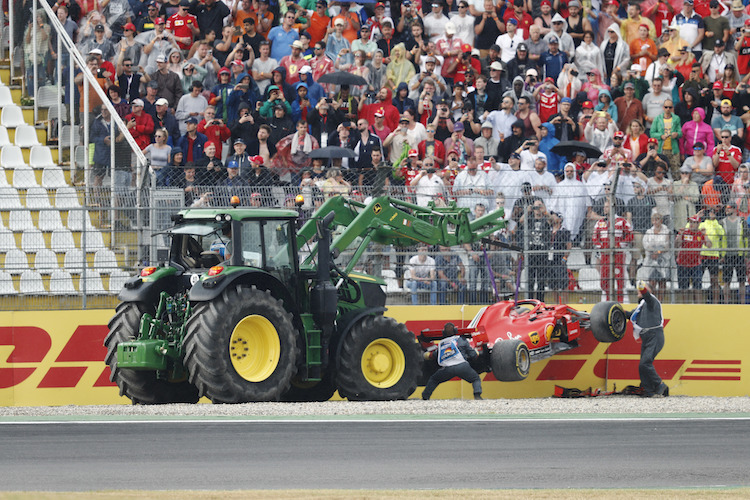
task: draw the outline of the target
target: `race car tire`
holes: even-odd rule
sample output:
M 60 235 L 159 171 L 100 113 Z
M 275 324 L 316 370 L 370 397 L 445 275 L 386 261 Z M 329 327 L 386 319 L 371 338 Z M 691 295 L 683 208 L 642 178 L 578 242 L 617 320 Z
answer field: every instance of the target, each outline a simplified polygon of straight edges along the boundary
M 227 287 L 221 295 L 210 301 L 198 303 L 186 325 L 184 364 L 189 374 L 189 380 L 197 386 L 201 396 L 206 396 L 214 403 L 236 403 L 276 401 L 287 391 L 297 370 L 296 362 L 298 358 L 297 331 L 294 327 L 291 314 L 284 308 L 282 301 L 272 296 L 269 291 L 241 285 Z
M 409 332 L 405 325 L 391 318 L 380 316 L 366 316 L 354 326 L 349 334 L 344 338 L 341 351 L 340 364 L 336 379 L 340 395 L 354 401 L 379 401 L 407 399 L 416 389 L 422 370 L 423 359 L 420 348 L 413 333 Z
M 611 301 L 597 303 L 593 308 L 590 315 L 590 329 L 596 340 L 603 343 L 609 343 L 616 342 L 622 339 L 626 331 L 627 323 L 627 318 L 622 306 L 617 302 Z
M 531 363 L 529 350 L 525 343 L 519 339 L 511 339 L 509 340 L 502 340 L 495 343 L 491 352 L 491 362 L 493 374 L 497 380 L 506 382 L 519 381 L 526 379 L 529 373 Z
M 110 380 L 116 383 L 120 390 L 120 395 L 127 397 L 135 404 L 147 405 L 177 403 L 196 403 L 199 399 L 197 388 L 186 380 L 177 380 L 173 381 L 157 378 L 157 371 L 121 369 L 117 366 L 117 347 L 120 343 L 134 339 L 138 333 L 141 318 L 144 313 L 154 314 L 154 309 L 146 304 L 138 302 L 126 302 L 118 304 L 115 314 L 108 324 L 109 332 L 104 341 L 104 346 L 108 349 L 105 361 L 110 367 Z

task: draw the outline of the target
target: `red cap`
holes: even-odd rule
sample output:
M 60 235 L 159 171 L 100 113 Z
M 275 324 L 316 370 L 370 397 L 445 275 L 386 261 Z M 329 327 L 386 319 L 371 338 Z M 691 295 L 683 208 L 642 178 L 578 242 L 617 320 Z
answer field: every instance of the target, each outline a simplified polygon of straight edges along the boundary
M 546 84 L 547 82 L 555 84 L 555 80 L 551 77 L 546 77 L 544 81 Z
M 254 163 L 257 163 L 262 165 L 264 162 L 264 158 L 260 155 L 255 155 L 251 157 L 250 156 L 249 160 Z
M 417 150 L 413 149 L 410 149 L 408 152 L 408 156 L 411 157 L 417 157 L 418 155 L 418 154 Z
M 230 70 L 226 67 L 222 67 L 219 71 L 218 73 L 219 75 L 224 74 L 231 74 Z
M 380 108 L 379 108 L 375 111 L 374 116 L 379 117 L 383 117 L 384 115 L 384 108 L 382 107 Z
M 128 23 L 123 26 L 123 30 L 137 31 L 136 30 L 136 28 L 134 24 L 132 23 Z
M 215 142 L 211 141 L 206 141 L 204 145 L 204 150 L 210 146 L 212 146 L 216 147 L 218 145 Z
M 544 5 L 552 6 L 552 2 L 551 4 L 550 0 L 543 0 L 541 3 L 542 7 Z
M 458 156 L 460 156 L 460 152 L 457 150 L 454 149 L 447 152 L 449 153 L 446 154 L 452 154 L 452 153 Z
M 163 24 L 165 23 L 165 19 L 162 17 L 157 17 L 154 22 L 158 25 L 159 24 Z
M 243 66 L 243 61 L 239 59 L 234 59 L 231 64 L 234 65 Z
M 585 101 L 582 106 L 585 109 L 593 109 L 594 107 L 593 103 L 590 101 Z
M 701 220 L 700 216 L 696 215 L 689 217 L 688 221 L 689 220 L 691 222 L 698 222 L 698 224 Z
M 624 138 L 625 136 L 624 132 L 620 131 L 617 131 L 614 135 L 614 137 L 619 138 Z
M 744 24 L 746 25 L 744 26 L 750 26 L 750 19 L 749 19 L 747 20 L 746 20 Z
M 723 89 L 721 81 L 715 81 L 713 85 L 713 89 Z
M 658 140 L 655 138 L 649 138 L 647 142 L 649 144 L 658 144 Z
M 472 50 L 472 46 L 468 44 L 464 43 L 462 47 L 462 51 L 465 53 L 467 52 L 471 52 Z
M 375 8 L 379 8 L 380 7 L 385 8 L 385 4 L 382 2 L 378 2 L 377 4 L 376 2 Z
M 640 27 L 644 27 L 648 30 L 650 30 L 649 26 L 647 24 L 643 23 L 642 22 L 639 26 L 640 29 Z

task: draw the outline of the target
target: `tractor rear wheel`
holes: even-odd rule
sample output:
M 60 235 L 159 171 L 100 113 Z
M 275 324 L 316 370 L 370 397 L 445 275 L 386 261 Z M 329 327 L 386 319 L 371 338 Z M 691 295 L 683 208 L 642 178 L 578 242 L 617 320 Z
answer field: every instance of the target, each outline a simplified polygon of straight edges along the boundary
M 343 342 L 337 382 L 341 396 L 353 400 L 398 400 L 408 398 L 416 389 L 421 372 L 423 359 L 414 335 L 405 328 L 407 327 L 391 318 L 380 316 L 367 316 L 354 326 Z
M 530 367 L 530 357 L 529 350 L 525 343 L 519 339 L 510 339 L 496 342 L 493 347 L 491 353 L 491 361 L 493 374 L 497 380 L 506 382 L 519 381 L 526 379 L 529 373 Z
M 153 308 L 142 303 L 131 302 L 118 304 L 114 317 L 109 322 L 109 334 L 105 337 L 104 344 L 107 349 L 105 361 L 109 366 L 111 371 L 110 380 L 116 383 L 120 390 L 120 395 L 128 397 L 135 404 L 196 403 L 199 398 L 197 388 L 186 380 L 172 381 L 157 378 L 157 371 L 148 371 L 125 369 L 119 369 L 117 365 L 117 346 L 122 342 L 133 340 L 138 334 L 141 318 L 144 313 L 154 313 Z
M 240 285 L 229 287 L 212 301 L 197 304 L 187 324 L 184 345 L 185 356 L 184 363 L 189 375 L 189 380 L 197 386 L 200 396 L 206 396 L 215 403 L 237 403 L 261 401 L 277 401 L 288 388 L 295 373 L 298 350 L 296 339 L 297 333 L 292 322 L 292 315 L 284 309 L 282 301 L 275 298 L 268 292 Z
M 626 331 L 627 323 L 627 318 L 622 306 L 618 302 L 612 301 L 608 301 L 595 304 L 590 315 L 590 329 L 597 341 L 605 343 L 610 343 L 618 341 L 622 339 Z

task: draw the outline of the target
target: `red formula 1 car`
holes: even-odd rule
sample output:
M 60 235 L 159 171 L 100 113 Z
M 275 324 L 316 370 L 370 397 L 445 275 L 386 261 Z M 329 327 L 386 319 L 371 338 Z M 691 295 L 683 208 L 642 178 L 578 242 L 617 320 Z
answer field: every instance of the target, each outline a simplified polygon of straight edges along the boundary
M 471 365 L 480 373 L 492 371 L 496 379 L 502 381 L 520 381 L 528 376 L 531 363 L 547 358 L 557 353 L 577 347 L 579 338 L 585 330 L 590 330 L 596 340 L 609 343 L 619 341 L 625 334 L 627 323 L 625 312 L 619 303 L 610 301 L 596 304 L 590 313 L 578 311 L 566 305 L 549 305 L 537 300 L 522 300 L 517 302 L 503 301 L 481 309 L 467 328 L 458 329 L 459 334 L 465 337 L 480 355 Z M 435 346 L 434 341 L 446 338 L 442 331 L 426 329 L 417 336 L 424 351 L 431 352 Z M 429 377 L 437 368 L 437 362 L 425 363 L 425 376 Z

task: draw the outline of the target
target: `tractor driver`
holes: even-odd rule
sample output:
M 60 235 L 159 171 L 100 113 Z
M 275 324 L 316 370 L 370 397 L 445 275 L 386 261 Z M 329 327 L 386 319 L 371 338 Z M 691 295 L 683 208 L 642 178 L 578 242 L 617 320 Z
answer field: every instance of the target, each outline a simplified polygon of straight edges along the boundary
M 231 227 L 230 223 L 225 223 L 221 229 L 221 234 L 218 234 L 216 239 L 210 244 L 210 251 L 215 252 L 220 256 L 222 260 L 229 260 L 231 257 Z
M 438 385 L 455 377 L 459 377 L 473 385 L 474 400 L 481 400 L 482 387 L 480 377 L 467 360 L 475 359 L 478 355 L 466 339 L 457 334 L 456 326 L 450 322 L 445 324 L 442 334 L 450 336 L 440 341 L 436 349 L 425 353 L 425 359 L 433 359 L 437 354 L 437 361 L 440 367 L 429 379 L 422 394 L 422 399 L 429 400 L 431 395 Z

